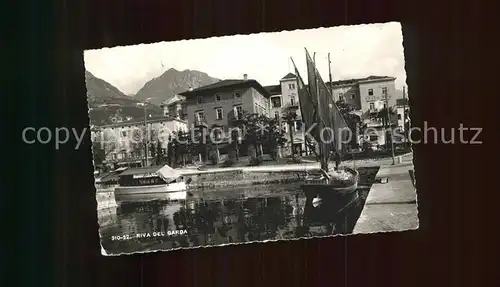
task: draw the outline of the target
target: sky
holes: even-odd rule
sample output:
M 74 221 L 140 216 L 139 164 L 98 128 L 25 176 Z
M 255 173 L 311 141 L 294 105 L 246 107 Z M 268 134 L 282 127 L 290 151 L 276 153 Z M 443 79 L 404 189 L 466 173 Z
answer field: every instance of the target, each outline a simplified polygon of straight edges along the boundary
M 396 88 L 401 89 L 406 83 L 401 25 L 395 21 L 390 23 L 362 25 L 289 31 L 220 37 L 128 46 L 122 46 L 84 51 L 85 68 L 95 76 L 110 83 L 126 94 L 135 94 L 148 81 L 159 76 L 171 67 L 181 71 L 186 69 L 202 71 L 215 78 L 224 79 L 241 79 L 245 73 L 249 79 L 255 79 L 263 86 L 279 84 L 279 80 L 294 69 L 290 57 L 294 60 L 301 75 L 307 84 L 305 52 L 306 47 L 311 55 L 315 52 L 317 67 L 324 80 L 328 80 L 328 53 L 330 53 L 332 79 L 337 80 L 366 77 L 371 75 L 396 77 Z

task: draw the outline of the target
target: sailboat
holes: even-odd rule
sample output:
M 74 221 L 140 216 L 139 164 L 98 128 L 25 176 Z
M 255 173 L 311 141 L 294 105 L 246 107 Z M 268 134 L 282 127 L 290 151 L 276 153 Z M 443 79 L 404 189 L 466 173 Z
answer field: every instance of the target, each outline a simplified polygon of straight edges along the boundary
M 308 86 L 305 85 L 292 58 L 292 62 L 297 76 L 299 97 L 302 117 L 307 130 L 311 131 L 309 140 L 314 140 L 319 146 L 317 153 L 321 166 L 319 174 L 311 174 L 306 178 L 302 188 L 308 198 L 309 203 L 318 206 L 322 200 L 333 198 L 337 204 L 347 203 L 343 200 L 338 200 L 338 198 L 346 198 L 354 199 L 359 181 L 359 174 L 357 170 L 346 166 L 341 166 L 341 159 L 343 150 L 342 145 L 346 140 L 350 131 L 347 124 L 335 103 L 333 96 L 323 81 L 317 69 L 313 60 L 305 48 L 308 76 Z M 331 169 L 329 166 L 331 157 L 335 157 L 335 168 Z

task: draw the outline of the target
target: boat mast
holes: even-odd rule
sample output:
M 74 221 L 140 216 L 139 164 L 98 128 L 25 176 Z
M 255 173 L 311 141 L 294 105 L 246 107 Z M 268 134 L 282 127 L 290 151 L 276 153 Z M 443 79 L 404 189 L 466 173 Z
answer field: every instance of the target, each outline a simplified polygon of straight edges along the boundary
M 316 84 L 316 88 L 317 106 L 317 113 L 318 120 L 317 118 L 320 143 L 321 166 L 321 168 L 324 172 L 328 172 L 328 160 L 329 156 L 327 153 L 327 149 L 325 148 L 325 144 L 326 143 L 322 142 L 322 138 L 321 135 L 324 127 L 322 125 L 321 107 L 320 100 L 321 100 L 319 90 L 319 82 L 317 78 L 316 70 L 316 66 L 314 72 L 314 79 Z
M 330 96 L 334 103 L 335 105 L 335 99 L 333 95 L 332 75 L 331 70 L 331 66 L 330 53 L 328 53 L 328 60 L 329 78 L 329 83 Z M 336 146 L 335 153 L 335 169 L 338 170 L 339 168 L 340 161 L 341 161 L 339 152 L 338 150 L 339 146 L 338 145 L 334 145 Z M 341 133 L 337 133 L 337 137 L 339 134 Z M 338 141 L 338 139 L 334 139 L 337 141 Z
M 332 79 L 331 68 L 330 53 L 328 53 L 328 61 L 329 75 L 329 79 L 330 93 L 333 98 L 333 92 Z

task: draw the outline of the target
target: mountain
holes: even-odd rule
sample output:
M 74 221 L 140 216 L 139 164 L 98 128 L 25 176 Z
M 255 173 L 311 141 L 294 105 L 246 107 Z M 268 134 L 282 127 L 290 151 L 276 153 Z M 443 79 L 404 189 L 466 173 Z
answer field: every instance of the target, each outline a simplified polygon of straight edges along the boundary
M 136 94 L 134 98 L 136 100 L 143 101 L 149 98 L 151 103 L 158 105 L 162 102 L 172 97 L 174 95 L 189 90 L 189 88 L 194 88 L 215 83 L 221 80 L 213 78 L 206 73 L 194 70 L 187 70 L 181 71 L 171 68 L 163 73 L 162 75 L 147 82 Z
M 111 84 L 101 79 L 96 77 L 91 73 L 87 71 L 85 73 L 88 103 L 90 120 L 91 124 L 96 125 L 110 124 L 114 122 L 118 122 L 128 120 L 140 120 L 144 119 L 144 107 L 138 105 L 140 102 L 124 94 Z M 161 116 L 163 113 L 160 107 L 149 104 L 145 107 L 148 109 L 145 111 L 153 116 Z
M 134 104 L 138 102 L 132 98 L 127 96 L 115 87 L 109 83 L 101 79 L 96 77 L 91 73 L 89 71 L 85 71 L 85 75 L 87 92 L 87 96 L 89 107 L 96 107 L 103 104 Z

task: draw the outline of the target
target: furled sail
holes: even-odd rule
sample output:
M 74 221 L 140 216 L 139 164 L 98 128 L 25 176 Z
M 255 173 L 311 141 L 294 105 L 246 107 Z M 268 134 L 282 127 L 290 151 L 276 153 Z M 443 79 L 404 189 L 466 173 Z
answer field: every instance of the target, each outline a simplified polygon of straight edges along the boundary
M 307 137 L 306 140 L 310 141 L 312 140 L 317 142 L 315 143 L 320 143 L 317 121 L 316 109 L 317 105 L 315 99 L 309 92 L 292 58 L 292 63 L 294 66 L 295 72 L 297 76 L 297 80 L 298 94 L 301 112 L 301 116 L 305 126 L 305 130 L 310 132 L 308 133 L 312 138 Z
M 319 116 L 317 115 L 321 125 L 320 138 L 322 145 L 321 151 L 322 159 L 322 168 L 329 160 L 330 152 L 333 151 L 341 152 L 343 143 L 347 142 L 350 135 L 350 130 L 347 124 L 335 103 L 334 99 L 320 75 L 313 60 L 306 49 L 306 57 L 308 73 L 309 91 L 310 94 L 317 98 Z

